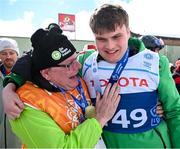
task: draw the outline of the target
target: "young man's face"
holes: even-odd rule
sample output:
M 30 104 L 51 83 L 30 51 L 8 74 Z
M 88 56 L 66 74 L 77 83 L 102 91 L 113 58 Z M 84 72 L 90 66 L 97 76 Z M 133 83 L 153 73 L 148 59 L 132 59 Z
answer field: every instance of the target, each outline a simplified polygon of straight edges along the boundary
M 110 32 L 105 32 L 102 34 L 93 34 L 95 35 L 96 45 L 99 52 L 102 57 L 107 61 L 111 63 L 115 63 L 119 61 L 121 59 L 128 47 L 128 40 L 130 37 L 130 31 L 128 27 L 127 29 L 125 25 L 121 26 L 123 27 L 118 26 L 115 30 L 116 31 Z

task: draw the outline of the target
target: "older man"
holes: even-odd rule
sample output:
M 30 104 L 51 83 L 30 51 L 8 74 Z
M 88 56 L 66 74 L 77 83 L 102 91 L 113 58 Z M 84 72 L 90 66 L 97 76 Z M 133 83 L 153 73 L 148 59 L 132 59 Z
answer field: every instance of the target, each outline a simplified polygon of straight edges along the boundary
M 18 95 L 25 105 L 25 107 L 22 113 L 18 119 L 11 121 L 11 125 L 14 132 L 28 148 L 93 148 L 98 142 L 102 132 L 102 129 L 106 123 L 106 122 L 110 120 L 114 114 L 121 96 L 118 94 L 119 86 L 115 83 L 111 88 L 111 82 L 108 86 L 103 96 L 100 96 L 100 93 L 97 93 L 96 107 L 92 106 L 85 83 L 82 79 L 77 76 L 78 72 L 82 65 L 77 60 L 77 55 L 76 50 L 66 36 L 62 34 L 62 30 L 55 25 L 50 26 L 46 29 L 39 29 L 31 36 L 31 41 L 33 49 L 31 57 L 33 69 L 32 72 L 33 76 L 31 82 L 27 82 L 17 90 Z

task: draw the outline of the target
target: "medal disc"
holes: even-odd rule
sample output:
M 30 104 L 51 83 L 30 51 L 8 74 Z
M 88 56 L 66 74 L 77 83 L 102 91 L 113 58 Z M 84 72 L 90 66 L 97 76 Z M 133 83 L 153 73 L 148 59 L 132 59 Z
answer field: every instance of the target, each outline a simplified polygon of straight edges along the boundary
M 95 107 L 93 106 L 87 106 L 85 110 L 85 117 L 87 118 L 91 118 L 95 117 Z

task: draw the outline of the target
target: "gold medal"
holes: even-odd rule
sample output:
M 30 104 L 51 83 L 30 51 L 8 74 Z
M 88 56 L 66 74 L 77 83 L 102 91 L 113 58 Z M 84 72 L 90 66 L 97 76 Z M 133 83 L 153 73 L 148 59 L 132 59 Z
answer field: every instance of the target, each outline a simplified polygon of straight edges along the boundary
M 95 117 L 95 107 L 91 105 L 89 106 L 87 106 L 85 110 L 85 117 L 87 118 L 91 118 Z

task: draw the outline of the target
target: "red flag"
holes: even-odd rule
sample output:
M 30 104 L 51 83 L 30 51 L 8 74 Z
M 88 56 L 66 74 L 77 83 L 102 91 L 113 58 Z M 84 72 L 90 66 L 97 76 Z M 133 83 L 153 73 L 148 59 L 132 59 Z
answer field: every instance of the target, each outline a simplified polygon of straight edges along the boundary
M 58 14 L 58 20 L 60 27 L 63 31 L 66 31 L 75 32 L 75 15 L 67 14 Z

